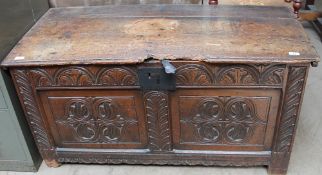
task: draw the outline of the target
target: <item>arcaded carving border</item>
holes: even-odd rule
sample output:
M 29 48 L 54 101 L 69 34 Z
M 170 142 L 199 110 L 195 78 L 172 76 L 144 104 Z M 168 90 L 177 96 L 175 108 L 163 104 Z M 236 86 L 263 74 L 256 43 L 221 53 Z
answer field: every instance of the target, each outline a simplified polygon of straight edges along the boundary
M 212 64 L 190 63 L 189 64 L 179 65 L 177 66 L 176 76 L 177 86 L 253 86 L 257 85 L 270 86 L 282 86 L 285 72 L 285 65 L 261 65 L 239 64 L 234 65 L 220 64 Z M 107 86 L 139 86 L 137 70 L 136 66 L 114 66 L 116 67 L 108 66 L 107 67 L 101 66 L 66 66 L 68 67 L 33 68 L 29 70 L 33 79 L 35 86 L 40 87 L 74 87 Z
M 257 65 L 239 64 L 233 65 L 229 64 L 225 65 L 225 64 L 214 65 L 210 64 L 206 65 L 198 64 L 186 64 L 182 66 L 178 66 L 176 74 L 177 86 L 252 86 L 256 85 L 275 86 L 282 86 L 285 72 L 285 65 Z

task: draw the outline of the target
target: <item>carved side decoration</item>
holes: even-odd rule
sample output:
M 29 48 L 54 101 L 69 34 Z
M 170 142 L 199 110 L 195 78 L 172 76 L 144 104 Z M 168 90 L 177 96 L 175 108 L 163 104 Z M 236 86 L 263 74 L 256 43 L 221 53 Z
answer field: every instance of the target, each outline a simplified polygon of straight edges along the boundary
M 217 80 L 218 84 L 223 85 L 251 85 L 258 84 L 259 82 L 259 73 L 255 68 L 245 65 L 241 65 L 239 66 L 225 66 L 223 67 L 219 70 Z
M 55 155 L 55 150 L 53 146 L 50 142 L 49 136 L 47 135 L 45 127 L 34 96 L 33 90 L 31 86 L 31 83 L 28 78 L 27 72 L 24 70 L 14 70 L 11 72 L 14 79 L 17 91 L 19 94 L 22 105 L 25 111 L 25 114 L 29 123 L 30 127 L 38 148 L 43 158 L 47 161 L 54 159 Z M 39 81 L 42 82 L 46 82 L 44 81 Z
M 145 95 L 145 102 L 146 114 L 148 125 L 148 127 L 149 147 L 151 151 L 170 151 L 171 149 L 171 137 L 170 132 L 171 134 L 170 125 L 168 99 L 168 95 L 165 93 L 157 91 L 150 91 L 152 92 L 147 92 Z
M 244 98 L 234 97 L 227 100 L 224 99 L 228 97 L 214 97 L 212 98 L 203 98 L 199 103 L 196 108 L 191 111 L 192 116 L 187 117 L 181 116 L 184 118 L 179 121 L 183 124 L 187 124 L 193 127 L 195 132 L 194 133 L 195 137 L 198 142 L 205 143 L 232 143 L 236 144 L 243 143 L 249 139 L 252 135 L 253 128 L 257 123 L 266 123 L 259 120 L 257 116 L 255 106 L 252 101 Z
M 87 98 L 85 99 L 72 99 L 67 102 L 65 106 L 65 113 L 64 120 L 60 120 L 56 121 L 56 122 L 73 128 L 75 136 L 79 142 L 94 143 L 116 143 L 120 141 L 122 137 L 122 134 L 126 131 L 126 127 L 130 125 L 135 125 L 138 121 L 130 118 L 124 115 L 121 110 L 120 106 L 112 101 L 112 99 L 106 98 Z
M 291 67 L 289 71 L 289 75 L 288 77 L 286 90 L 285 94 L 284 103 L 281 116 L 280 125 L 278 131 L 277 144 L 275 150 L 277 152 L 290 152 L 293 136 L 295 132 L 297 120 L 299 112 L 299 108 L 300 106 L 303 93 L 304 86 L 307 68 L 305 67 Z
M 210 72 L 205 66 L 194 64 L 187 64 L 189 65 L 185 65 L 178 68 L 176 75 L 177 79 L 176 78 L 177 85 L 191 85 L 204 86 L 211 85 L 213 81 L 212 78 L 212 76 Z
M 138 81 L 137 75 L 132 71 L 128 69 L 124 68 L 111 68 L 109 69 L 103 69 L 99 74 L 98 72 L 97 80 L 97 84 L 113 86 L 137 85 Z

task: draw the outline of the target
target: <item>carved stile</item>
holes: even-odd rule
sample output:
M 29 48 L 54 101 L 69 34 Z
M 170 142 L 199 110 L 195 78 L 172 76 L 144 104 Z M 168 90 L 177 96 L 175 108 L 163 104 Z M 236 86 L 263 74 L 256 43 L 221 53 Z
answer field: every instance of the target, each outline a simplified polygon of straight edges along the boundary
M 26 71 L 22 69 L 18 69 L 20 70 L 14 70 L 11 72 L 14 79 L 17 91 L 20 95 L 20 99 L 24 109 L 28 121 L 38 148 L 42 156 L 45 161 L 51 162 L 52 159 L 54 159 L 55 150 L 54 146 L 50 143 L 50 140 L 45 128 L 44 129 L 44 124 L 39 110 L 34 96 L 33 89 L 30 82 Z
M 284 102 L 279 129 L 278 132 L 277 143 L 275 151 L 278 152 L 290 152 L 293 137 L 296 129 L 296 125 L 299 113 L 299 108 L 302 98 L 305 82 L 307 67 L 291 67 L 289 73 Z
M 301 102 L 303 97 L 303 93 L 307 72 L 308 67 L 290 67 L 286 87 L 283 107 L 281 112 L 281 118 L 279 122 L 279 126 L 276 131 L 277 135 L 275 141 L 275 145 L 273 148 L 272 154 L 271 163 L 269 167 L 269 171 L 273 174 L 285 174 L 287 171 L 288 164 L 296 130 L 296 127 L 299 115 Z

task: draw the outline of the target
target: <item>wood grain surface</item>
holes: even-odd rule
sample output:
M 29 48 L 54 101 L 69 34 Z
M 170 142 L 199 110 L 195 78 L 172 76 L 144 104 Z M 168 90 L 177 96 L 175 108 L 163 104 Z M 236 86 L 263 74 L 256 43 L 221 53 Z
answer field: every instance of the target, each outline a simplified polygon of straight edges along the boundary
M 197 5 L 138 5 L 132 6 L 122 5 L 116 6 L 65 8 L 51 9 L 25 36 L 12 51 L 1 65 L 6 66 L 62 65 L 73 64 L 127 64 L 144 62 L 147 58 L 160 59 L 198 60 L 213 63 L 276 63 L 306 63 L 318 61 L 318 57 L 299 22 L 295 19 L 290 9 L 286 7 L 234 6 L 220 6 L 212 7 Z

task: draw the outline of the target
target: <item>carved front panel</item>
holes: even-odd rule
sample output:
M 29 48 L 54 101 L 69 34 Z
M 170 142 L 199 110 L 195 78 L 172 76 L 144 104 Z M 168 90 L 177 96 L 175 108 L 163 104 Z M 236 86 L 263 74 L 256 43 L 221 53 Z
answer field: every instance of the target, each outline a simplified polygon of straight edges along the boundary
M 176 91 L 141 90 L 136 72 L 137 66 L 82 66 L 35 68 L 12 71 L 15 82 L 38 145 L 43 156 L 48 160 L 57 160 L 61 162 L 105 163 L 191 164 L 214 165 L 240 165 L 245 163 L 234 158 L 244 158 L 229 151 L 252 151 L 256 162 L 251 164 L 267 165 L 271 159 L 269 151 L 282 156 L 291 149 L 293 135 L 306 73 L 306 67 L 285 67 L 285 65 L 237 65 L 175 62 L 177 86 Z M 218 160 L 218 153 L 222 151 L 232 153 L 233 163 L 231 157 L 223 162 Z M 174 154 L 188 156 L 188 160 L 172 159 Z M 278 118 L 279 109 L 282 116 Z M 86 156 L 79 157 L 87 151 Z M 276 140 L 272 141 L 275 132 Z M 262 162 L 258 162 L 258 158 L 262 158 Z M 285 101 L 279 101 L 282 96 Z M 200 160 L 200 155 L 205 157 Z M 212 157 L 214 161 L 208 160 Z M 159 65 L 146 63 L 155 66 Z
M 133 91 L 123 92 L 119 91 L 103 92 L 83 91 L 72 91 L 50 92 L 42 93 L 42 100 L 44 103 L 44 109 L 49 119 L 56 143 L 62 147 L 82 147 L 123 148 L 137 148 L 145 146 L 146 135 L 142 110 L 142 102 L 138 92 Z
M 277 114 L 278 98 L 279 91 L 269 90 L 265 93 L 259 90 L 255 90 L 250 94 L 250 90 L 216 90 L 206 90 L 202 91 L 198 90 L 191 91 L 191 90 L 181 91 L 171 100 L 178 108 L 173 108 L 174 126 L 173 133 L 179 132 L 175 138 L 176 148 L 183 149 L 194 149 L 233 150 L 263 150 L 267 149 L 271 146 L 273 125 L 272 124 Z

